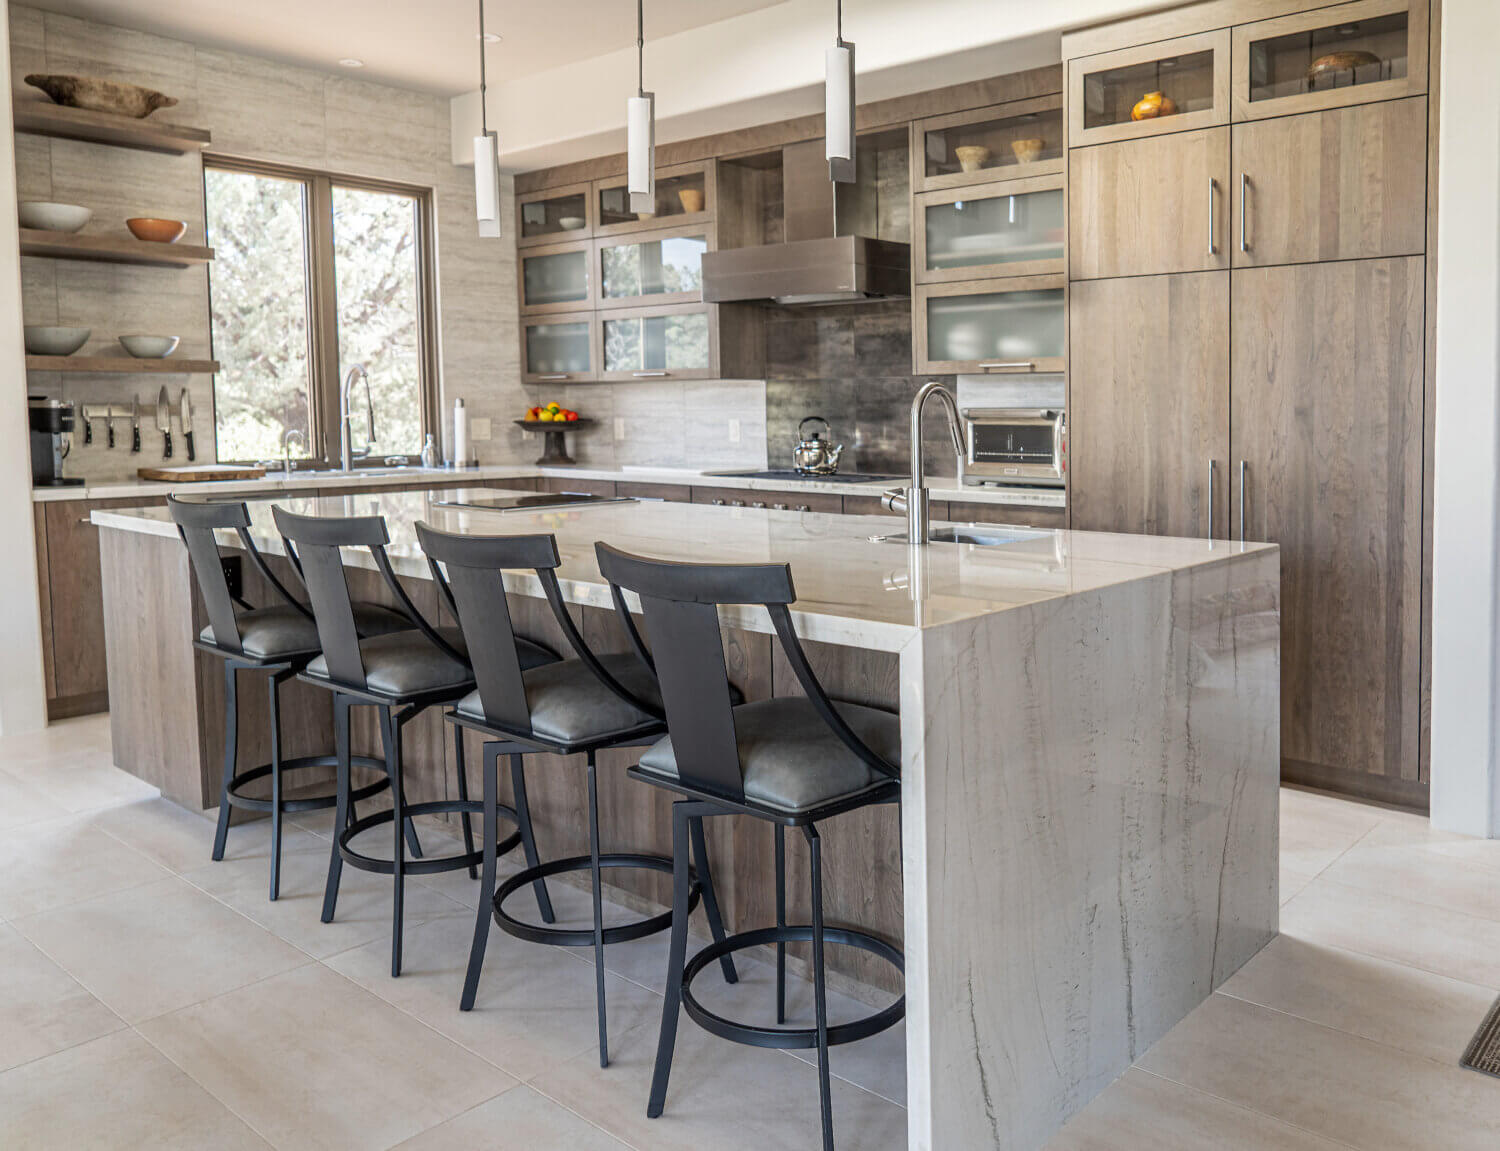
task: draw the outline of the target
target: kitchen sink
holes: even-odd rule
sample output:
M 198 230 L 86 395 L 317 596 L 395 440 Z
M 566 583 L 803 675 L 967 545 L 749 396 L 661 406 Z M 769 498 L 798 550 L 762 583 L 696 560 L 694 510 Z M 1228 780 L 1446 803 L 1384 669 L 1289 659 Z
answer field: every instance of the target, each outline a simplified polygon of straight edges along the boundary
M 992 547 L 1021 542 L 1035 537 L 1031 534 L 1016 534 L 1002 530 L 948 525 L 940 525 L 931 529 L 929 543 L 949 543 L 985 547 Z M 869 537 L 870 542 L 908 543 L 908 536 L 904 533 L 893 535 L 878 535 Z

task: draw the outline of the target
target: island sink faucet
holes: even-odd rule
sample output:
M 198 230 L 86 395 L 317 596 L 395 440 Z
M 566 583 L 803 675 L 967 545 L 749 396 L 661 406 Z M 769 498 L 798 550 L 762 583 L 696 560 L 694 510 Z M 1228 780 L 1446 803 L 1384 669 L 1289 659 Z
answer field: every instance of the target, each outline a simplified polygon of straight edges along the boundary
M 370 456 L 371 447 L 377 440 L 374 420 L 373 405 L 368 374 L 363 364 L 353 364 L 343 380 L 340 392 L 340 457 L 342 470 L 351 472 L 354 456 L 351 447 L 350 395 L 356 379 L 363 379 L 365 387 L 367 411 L 367 432 L 365 448 L 358 454 L 358 459 Z
M 882 504 L 889 510 L 907 516 L 907 541 L 914 545 L 927 545 L 930 541 L 930 499 L 924 476 L 924 456 L 922 442 L 922 415 L 927 400 L 935 394 L 944 409 L 957 461 L 961 463 L 964 450 L 960 431 L 961 423 L 956 401 L 951 391 L 937 381 L 929 381 L 917 393 L 912 402 L 910 421 L 911 451 L 911 485 L 905 489 L 893 488 L 882 494 Z

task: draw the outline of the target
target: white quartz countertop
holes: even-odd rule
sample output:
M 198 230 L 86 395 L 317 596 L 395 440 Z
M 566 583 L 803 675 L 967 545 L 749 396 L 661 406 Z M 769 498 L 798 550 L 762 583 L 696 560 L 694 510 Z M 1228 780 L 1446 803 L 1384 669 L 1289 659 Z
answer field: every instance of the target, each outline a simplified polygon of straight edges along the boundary
M 335 497 L 293 496 L 276 502 L 303 514 L 384 516 L 390 529 L 392 566 L 403 576 L 431 578 L 412 525 L 423 519 L 439 529 L 485 535 L 554 534 L 562 557 L 559 579 L 570 602 L 608 608 L 611 600 L 597 569 L 593 544 L 601 540 L 633 553 L 682 561 L 790 564 L 798 594 L 793 616 L 806 639 L 883 650 L 899 651 L 917 631 L 1187 568 L 1225 562 L 1274 545 L 1097 533 L 985 528 L 1014 538 L 1003 546 L 934 544 L 921 548 L 870 539 L 902 528 L 888 516 L 852 516 L 634 500 L 523 513 L 459 508 L 441 502 L 467 497 L 450 492 L 374 492 Z M 165 508 L 94 509 L 91 520 L 100 526 L 175 538 L 177 532 Z M 269 555 L 285 550 L 271 520 L 271 502 L 251 501 L 252 539 Z M 756 631 L 771 630 L 763 609 L 726 610 L 726 623 Z M 507 587 L 518 594 L 541 595 L 535 576 L 507 574 Z M 348 561 L 372 566 L 368 556 L 351 550 Z M 475 489 L 474 498 L 494 497 L 496 489 Z M 233 533 L 224 533 L 225 545 L 237 544 Z
M 284 491 L 367 485 L 388 486 L 404 482 L 427 485 L 440 482 L 490 481 L 541 476 L 632 483 L 652 483 L 769 491 L 796 491 L 877 496 L 891 484 L 882 481 L 852 483 L 821 480 L 775 480 L 730 476 L 688 469 L 549 467 L 530 465 L 488 465 L 464 470 L 419 468 L 375 469 L 365 472 L 298 471 L 289 476 L 276 471 L 258 479 L 193 483 L 175 483 L 136 480 L 33 490 L 33 501 L 90 500 L 163 496 L 172 492 L 198 492 L 206 494 L 270 494 Z M 950 477 L 929 478 L 932 499 L 1030 507 L 1064 507 L 1066 497 L 1061 489 L 1009 488 L 993 486 L 960 486 Z

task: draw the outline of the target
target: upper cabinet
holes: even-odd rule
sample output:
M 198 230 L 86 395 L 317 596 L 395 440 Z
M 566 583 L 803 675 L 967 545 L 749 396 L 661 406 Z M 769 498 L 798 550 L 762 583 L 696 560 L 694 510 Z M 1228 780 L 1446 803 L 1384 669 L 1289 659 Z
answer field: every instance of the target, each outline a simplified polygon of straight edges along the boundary
M 595 244 L 595 263 L 599 285 L 599 307 L 603 309 L 661 303 L 683 303 L 700 301 L 702 297 L 702 256 L 712 248 L 711 231 L 703 230 L 679 235 L 656 232 L 627 238 L 598 240 Z
M 1428 45 L 1428 0 L 1360 0 L 1350 3 L 1243 25 L 1233 30 L 1233 103 L 1235 120 L 1264 118 L 1426 93 Z
M 663 227 L 678 229 L 690 226 L 702 226 L 713 219 L 716 197 L 714 184 L 715 166 L 711 160 L 657 168 L 654 210 L 649 212 L 632 211 L 626 176 L 622 175 L 597 181 L 593 183 L 594 225 L 596 235 L 613 235 Z
M 592 232 L 591 184 L 580 183 L 516 197 L 516 245 L 522 247 L 550 244 L 588 237 Z
M 1064 194 L 1060 175 L 986 185 L 970 190 L 961 189 L 923 193 L 915 198 L 917 221 L 913 266 L 916 283 L 933 283 L 986 277 L 1056 273 L 1064 271 Z
M 591 277 L 590 272 L 592 244 L 587 239 L 525 249 L 519 254 L 521 314 L 528 315 L 585 309 L 592 307 Z
M 1075 59 L 1068 62 L 1068 143 L 1074 147 L 1198 129 L 1229 122 L 1230 68 L 1230 33 L 1228 28 Z
M 914 152 L 911 182 L 914 191 L 922 192 L 1057 173 L 1063 170 L 1063 127 L 1061 94 L 921 120 L 914 127 Z
M 1066 364 L 1066 278 L 1060 274 L 938 284 L 917 287 L 913 331 L 914 355 L 918 374 L 1063 372 Z

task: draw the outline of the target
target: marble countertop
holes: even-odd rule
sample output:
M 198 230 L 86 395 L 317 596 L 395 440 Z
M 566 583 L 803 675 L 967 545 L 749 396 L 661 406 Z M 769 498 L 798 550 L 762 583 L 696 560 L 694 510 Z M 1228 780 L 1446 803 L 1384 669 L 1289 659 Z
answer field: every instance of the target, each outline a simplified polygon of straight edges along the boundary
M 898 542 L 875 542 L 871 537 L 901 530 L 888 516 L 852 516 L 646 501 L 523 512 L 455 508 L 439 502 L 464 497 L 454 492 L 372 492 L 338 497 L 294 496 L 276 502 L 302 514 L 384 515 L 390 528 L 392 565 L 404 576 L 431 578 L 412 526 L 421 519 L 441 529 L 491 535 L 549 533 L 556 536 L 563 563 L 558 576 L 570 603 L 610 607 L 608 591 L 597 570 L 593 543 L 602 539 L 626 551 L 688 562 L 790 562 L 799 597 L 793 611 L 800 634 L 810 640 L 899 652 L 917 631 L 1187 568 L 1226 562 L 1274 545 L 1097 533 L 986 528 L 1015 538 L 999 547 L 941 544 L 915 549 Z M 95 509 L 91 519 L 100 526 L 173 538 L 177 534 L 165 508 Z M 251 502 L 252 537 L 267 554 L 282 554 L 282 543 L 272 524 L 270 502 Z M 771 630 L 763 609 L 736 609 L 725 613 L 726 624 L 756 631 Z M 507 575 L 507 587 L 518 594 L 541 595 L 534 575 Z M 367 554 L 350 552 L 350 562 L 373 566 Z M 494 497 L 496 489 L 475 489 L 474 497 Z
M 545 476 L 632 483 L 655 483 L 770 491 L 798 491 L 877 496 L 891 484 L 884 481 L 855 483 L 820 480 L 772 480 L 719 475 L 698 470 L 642 468 L 539 467 L 535 465 L 489 465 L 457 471 L 444 468 L 373 469 L 371 473 L 349 473 L 307 470 L 286 475 L 276 472 L 259 479 L 179 484 L 140 480 L 32 490 L 34 502 L 164 496 L 172 491 L 210 494 L 247 494 L 366 485 L 378 486 L 399 483 L 428 484 L 445 481 L 488 481 Z M 1066 499 L 1062 490 L 961 486 L 951 477 L 929 478 L 932 499 L 1031 507 L 1064 507 Z

